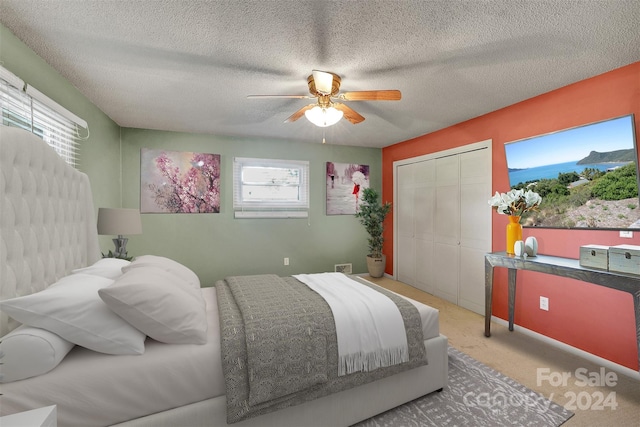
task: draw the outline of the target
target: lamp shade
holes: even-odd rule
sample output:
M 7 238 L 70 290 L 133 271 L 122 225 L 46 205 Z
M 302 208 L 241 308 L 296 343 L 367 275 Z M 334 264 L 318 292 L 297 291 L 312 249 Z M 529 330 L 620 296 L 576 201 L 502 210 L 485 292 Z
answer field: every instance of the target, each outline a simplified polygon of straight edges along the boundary
M 142 234 L 142 229 L 139 209 L 113 208 L 99 208 L 98 215 L 98 220 L 97 224 L 98 234 L 103 235 L 131 235 Z
M 331 126 L 337 123 L 343 116 L 343 112 L 333 107 L 324 108 L 319 106 L 312 107 L 312 109 L 305 111 L 305 117 L 312 123 L 317 126 L 322 127 L 326 127 Z

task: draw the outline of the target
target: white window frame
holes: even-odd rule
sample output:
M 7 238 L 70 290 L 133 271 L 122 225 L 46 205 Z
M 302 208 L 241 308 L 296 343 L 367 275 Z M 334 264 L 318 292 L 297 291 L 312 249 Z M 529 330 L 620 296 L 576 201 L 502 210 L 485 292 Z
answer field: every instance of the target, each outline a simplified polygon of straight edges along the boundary
M 1 125 L 16 127 L 30 131 L 41 138 L 49 145 L 71 166 L 77 167 L 79 159 L 78 146 L 79 141 L 88 139 L 88 127 L 85 121 L 58 104 L 36 89 L 26 83 L 5 68 L 0 66 L 0 109 Z M 81 138 L 79 127 L 87 128 L 87 136 Z
M 309 207 L 309 161 L 249 158 L 235 157 L 233 163 L 233 205 L 235 218 L 307 218 Z M 293 169 L 297 170 L 299 178 L 297 199 L 284 201 L 272 200 L 244 200 L 243 195 L 243 186 L 250 184 L 243 181 L 243 168 L 249 167 L 276 168 Z M 283 186 L 291 187 L 289 185 L 283 184 Z M 277 186 L 279 184 L 269 184 Z

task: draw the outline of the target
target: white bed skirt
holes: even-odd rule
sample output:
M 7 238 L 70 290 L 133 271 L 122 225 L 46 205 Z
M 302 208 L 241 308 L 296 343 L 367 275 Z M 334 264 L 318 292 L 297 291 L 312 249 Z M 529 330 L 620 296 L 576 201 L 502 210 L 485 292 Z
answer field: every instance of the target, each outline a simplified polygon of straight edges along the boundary
M 118 424 L 115 426 L 128 427 L 174 427 L 178 425 L 185 427 L 221 427 L 225 426 L 240 427 L 304 427 L 349 426 L 424 395 L 446 387 L 448 376 L 448 358 L 447 354 L 448 340 L 445 335 L 425 340 L 429 364 L 341 392 L 230 425 L 226 423 L 226 401 L 224 396 L 207 400 Z

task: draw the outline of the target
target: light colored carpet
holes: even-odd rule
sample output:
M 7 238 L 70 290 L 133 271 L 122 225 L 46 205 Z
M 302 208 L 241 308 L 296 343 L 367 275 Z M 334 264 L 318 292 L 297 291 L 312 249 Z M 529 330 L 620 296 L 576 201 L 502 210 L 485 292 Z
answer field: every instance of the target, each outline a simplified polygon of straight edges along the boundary
M 391 410 L 357 424 L 356 427 L 435 427 L 458 426 L 494 427 L 498 426 L 557 427 L 563 423 L 574 414 L 569 411 L 461 352 L 449 347 L 449 378 L 447 387 L 442 392 L 434 392 Z
M 605 426 L 640 427 L 640 382 L 624 375 L 617 374 L 616 386 L 581 386 L 574 381 L 569 381 L 565 384 L 553 386 L 549 381 L 538 381 L 538 369 L 547 369 L 552 373 L 574 372 L 581 367 L 590 372 L 598 372 L 601 366 L 515 331 L 511 332 L 504 326 L 492 322 L 492 336 L 488 338 L 484 336 L 484 317 L 405 284 L 384 277 L 379 279 L 365 277 L 369 280 L 391 290 L 432 306 L 440 311 L 440 331 L 449 338 L 449 346 L 457 349 L 514 380 L 532 390 L 573 411 L 575 415 L 566 422 L 562 427 Z M 594 404 L 600 393 L 605 397 L 614 392 L 616 407 L 606 406 L 599 410 Z M 582 397 L 581 405 L 571 402 L 573 396 Z

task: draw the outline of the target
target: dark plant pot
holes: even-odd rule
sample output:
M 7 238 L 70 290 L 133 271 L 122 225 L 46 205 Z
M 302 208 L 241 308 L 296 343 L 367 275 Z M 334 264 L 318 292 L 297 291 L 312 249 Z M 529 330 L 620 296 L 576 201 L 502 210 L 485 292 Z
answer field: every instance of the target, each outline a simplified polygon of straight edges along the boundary
M 386 255 L 382 255 L 380 258 L 376 257 L 375 258 L 369 255 L 367 257 L 367 265 L 368 271 L 370 276 L 376 278 L 382 277 L 384 274 L 386 263 Z

